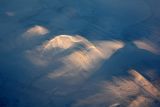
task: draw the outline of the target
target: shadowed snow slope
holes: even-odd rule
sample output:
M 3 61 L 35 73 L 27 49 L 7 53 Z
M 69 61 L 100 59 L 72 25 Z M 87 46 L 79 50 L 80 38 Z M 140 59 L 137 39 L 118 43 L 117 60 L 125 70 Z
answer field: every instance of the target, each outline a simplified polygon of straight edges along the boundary
M 160 16 L 160 0 L 0 0 L 0 107 L 122 107 L 160 107 L 159 95 L 160 89 Z

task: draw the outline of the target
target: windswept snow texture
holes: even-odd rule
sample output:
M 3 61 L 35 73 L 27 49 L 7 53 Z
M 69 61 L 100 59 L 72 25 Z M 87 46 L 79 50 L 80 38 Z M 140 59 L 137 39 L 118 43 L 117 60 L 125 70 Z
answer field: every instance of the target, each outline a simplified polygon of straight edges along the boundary
M 0 107 L 160 107 L 160 0 L 0 0 Z

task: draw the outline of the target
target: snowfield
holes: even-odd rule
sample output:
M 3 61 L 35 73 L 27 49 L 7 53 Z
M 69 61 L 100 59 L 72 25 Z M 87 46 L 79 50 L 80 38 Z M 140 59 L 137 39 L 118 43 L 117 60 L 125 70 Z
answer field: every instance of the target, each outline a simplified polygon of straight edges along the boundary
M 160 107 L 160 25 L 160 0 L 75 0 L 0 0 L 0 107 Z

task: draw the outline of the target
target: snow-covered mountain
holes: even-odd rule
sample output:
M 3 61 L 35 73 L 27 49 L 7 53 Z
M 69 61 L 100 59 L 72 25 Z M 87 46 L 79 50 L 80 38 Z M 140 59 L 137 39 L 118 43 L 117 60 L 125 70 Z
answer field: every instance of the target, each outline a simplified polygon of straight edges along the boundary
M 0 73 L 0 107 L 160 107 L 160 101 L 160 50 L 159 48 L 160 44 L 160 22 L 159 24 L 160 14 L 159 0 L 86 0 L 11 0 L 0 0 Z

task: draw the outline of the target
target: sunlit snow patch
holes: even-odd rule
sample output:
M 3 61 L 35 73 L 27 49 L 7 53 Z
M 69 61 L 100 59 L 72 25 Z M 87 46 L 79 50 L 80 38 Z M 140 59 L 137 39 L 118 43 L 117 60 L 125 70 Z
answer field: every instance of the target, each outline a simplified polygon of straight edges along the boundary
M 124 46 L 123 42 L 117 41 L 95 41 L 91 42 L 81 36 L 59 35 L 48 41 L 44 42 L 44 44 L 33 50 L 28 51 L 28 58 L 35 64 L 41 66 L 48 66 L 49 69 L 52 66 L 57 66 L 55 62 L 60 62 L 63 64 L 57 69 L 52 69 L 52 73 L 51 71 L 48 75 L 48 77 L 53 79 L 58 78 L 65 78 L 68 80 L 67 81 L 71 79 L 77 80 L 81 80 L 91 75 L 96 69 L 100 67 L 104 60 L 108 59 L 115 51 Z
M 42 26 L 36 25 L 35 26 L 27 30 L 22 36 L 25 38 L 30 38 L 36 36 L 41 36 L 45 35 L 49 33 L 49 30 L 46 28 Z

